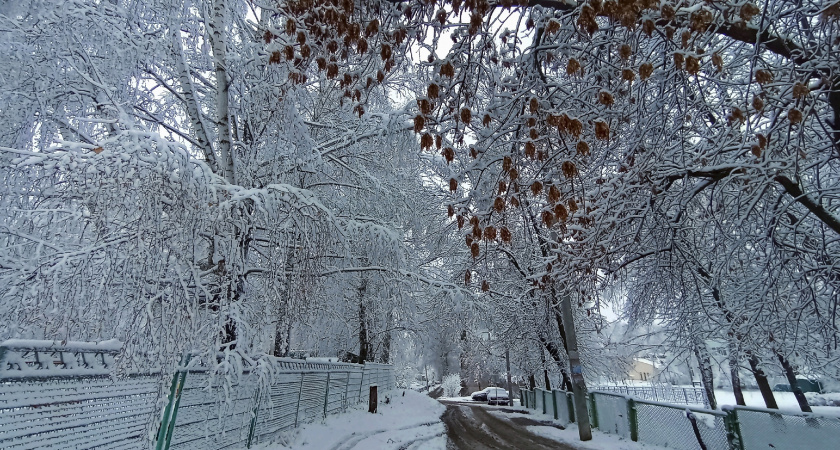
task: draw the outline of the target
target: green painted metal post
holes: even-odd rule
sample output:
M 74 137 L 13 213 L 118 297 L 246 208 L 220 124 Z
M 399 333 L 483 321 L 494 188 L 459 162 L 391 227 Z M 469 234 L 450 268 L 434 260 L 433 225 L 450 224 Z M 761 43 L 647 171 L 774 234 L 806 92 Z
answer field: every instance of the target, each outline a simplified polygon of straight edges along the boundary
M 633 441 L 638 441 L 638 421 L 635 400 L 631 398 L 627 398 L 628 417 L 629 423 L 630 439 Z
M 295 424 L 295 428 L 298 428 L 299 412 L 300 407 L 302 392 L 302 388 L 305 375 L 301 372 L 301 379 L 299 387 L 299 395 L 297 403 L 296 411 Z
M 554 416 L 555 421 L 559 418 L 558 411 L 557 394 L 557 390 L 552 390 L 552 397 Z
M 187 354 L 182 358 L 182 362 L 179 367 L 184 368 L 177 371 L 174 375 L 170 391 L 169 402 L 163 416 L 160 427 L 156 444 L 156 450 L 167 450 L 169 449 L 174 432 L 181 395 L 188 371 L 186 367 L 192 355 Z
M 737 410 L 733 408 L 731 409 L 724 409 L 726 415 L 724 419 L 724 423 L 726 428 L 727 439 L 731 450 L 745 450 L 740 428 L 740 424 L 737 415 Z
M 326 390 L 325 394 L 324 411 L 323 415 L 325 419 L 326 418 L 328 411 L 329 394 L 330 390 L 330 374 L 332 374 L 328 371 L 327 373 Z
M 575 418 L 575 412 L 574 399 L 572 394 L 567 392 L 566 395 L 568 411 L 569 415 L 570 423 L 574 423 L 576 421 Z
M 250 448 L 252 444 L 255 432 L 257 422 L 258 418 L 258 415 L 260 400 L 261 389 L 258 387 L 255 394 L 254 401 L 254 405 L 251 422 L 250 423 L 248 438 L 246 448 Z
M 596 394 L 590 392 L 589 396 L 591 416 L 591 426 L 598 429 L 598 421 L 597 408 L 595 396 Z
M 541 391 L 543 410 L 543 414 L 547 414 L 546 397 L 546 392 L 548 391 L 542 390 Z

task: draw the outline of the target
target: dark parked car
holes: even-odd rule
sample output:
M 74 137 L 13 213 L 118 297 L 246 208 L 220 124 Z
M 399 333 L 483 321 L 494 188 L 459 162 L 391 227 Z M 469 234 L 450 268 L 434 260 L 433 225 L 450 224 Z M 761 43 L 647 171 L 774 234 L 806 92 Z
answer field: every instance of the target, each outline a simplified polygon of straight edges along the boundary
M 507 391 L 501 388 L 490 388 L 487 392 L 487 397 L 488 405 L 512 405 Z

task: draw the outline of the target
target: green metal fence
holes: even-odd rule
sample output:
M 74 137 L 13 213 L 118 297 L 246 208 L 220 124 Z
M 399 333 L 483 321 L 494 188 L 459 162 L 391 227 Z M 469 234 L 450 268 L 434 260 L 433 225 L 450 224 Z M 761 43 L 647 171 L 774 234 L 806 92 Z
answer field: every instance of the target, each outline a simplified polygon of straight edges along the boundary
M 703 450 L 816 449 L 840 447 L 840 418 L 747 407 L 725 407 L 722 411 L 639 399 L 609 392 L 593 391 L 588 394 L 588 407 L 592 426 L 604 432 L 618 435 L 631 440 L 669 448 L 685 450 Z M 559 390 L 549 391 L 540 389 L 528 390 L 522 389 L 521 394 L 523 407 L 550 415 L 563 424 L 575 422 L 573 397 L 570 393 Z

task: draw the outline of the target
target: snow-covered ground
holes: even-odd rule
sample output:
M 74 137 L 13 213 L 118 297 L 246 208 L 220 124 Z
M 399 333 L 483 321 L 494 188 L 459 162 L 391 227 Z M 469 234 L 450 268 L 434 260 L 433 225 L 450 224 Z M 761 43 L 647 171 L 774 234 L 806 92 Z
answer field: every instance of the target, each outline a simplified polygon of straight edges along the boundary
M 580 442 L 577 425 L 569 423 L 564 430 L 550 425 L 540 426 L 527 426 L 527 430 L 533 433 L 574 447 L 581 450 L 667 450 L 662 447 L 636 442 L 621 438 L 615 435 L 604 433 L 596 429 L 592 430 L 592 441 Z M 508 419 L 518 417 L 524 417 L 542 422 L 552 422 L 562 426 L 560 422 L 554 420 L 552 415 L 547 415 L 523 408 L 523 413 L 512 413 L 501 411 L 491 411 L 495 416 Z M 530 411 L 527 415 L 524 411 Z
M 774 396 L 781 411 L 801 412 L 798 404 L 793 393 L 789 392 L 774 392 Z M 760 392 L 756 390 L 743 390 L 746 405 L 749 406 L 762 408 L 766 407 Z M 715 389 L 715 395 L 719 406 L 728 405 L 736 405 L 734 394 L 732 391 Z M 817 414 L 836 416 L 840 417 L 840 407 L 832 406 L 812 406 L 813 412 Z M 840 395 L 836 394 L 822 394 L 827 398 Z
M 287 437 L 287 442 L 263 445 L 255 448 L 263 450 L 297 449 L 326 450 L 344 450 L 354 448 L 379 449 L 417 449 L 442 450 L 446 449 L 445 427 L 439 419 L 446 407 L 424 394 L 407 389 L 380 394 L 377 414 L 367 413 L 367 405 L 358 405 L 358 408 L 346 413 L 327 417 L 324 421 L 307 424 L 291 432 Z M 384 404 L 385 396 L 390 398 L 390 404 Z

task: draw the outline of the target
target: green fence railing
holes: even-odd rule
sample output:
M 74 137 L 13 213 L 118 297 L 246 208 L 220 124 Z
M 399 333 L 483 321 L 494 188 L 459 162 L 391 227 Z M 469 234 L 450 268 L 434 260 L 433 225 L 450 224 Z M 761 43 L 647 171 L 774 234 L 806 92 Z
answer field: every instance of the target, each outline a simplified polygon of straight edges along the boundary
M 588 394 L 587 401 L 592 426 L 603 432 L 619 435 L 630 440 L 670 448 L 685 450 L 756 450 L 769 448 L 795 450 L 807 448 L 828 448 L 830 444 L 840 442 L 840 417 L 833 417 L 738 406 L 714 410 L 698 407 L 644 400 L 609 392 L 593 391 Z M 521 389 L 521 397 L 526 408 L 550 415 L 564 425 L 575 422 L 573 395 L 561 390 Z

